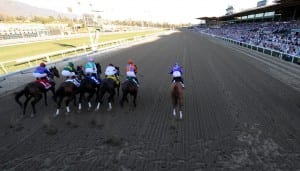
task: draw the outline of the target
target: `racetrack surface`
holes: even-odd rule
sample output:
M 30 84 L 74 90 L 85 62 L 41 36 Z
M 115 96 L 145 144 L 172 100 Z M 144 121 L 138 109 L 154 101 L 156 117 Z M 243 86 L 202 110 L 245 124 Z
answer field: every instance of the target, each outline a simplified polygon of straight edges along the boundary
M 123 80 L 126 62 L 131 57 L 138 66 L 140 85 L 136 108 L 130 103 L 121 108 L 118 102 L 121 97 L 115 97 L 112 111 L 106 111 L 107 103 L 103 104 L 98 112 L 86 111 L 86 104 L 82 113 L 77 113 L 76 109 L 71 105 L 72 113 L 67 116 L 63 114 L 56 118 L 52 117 L 56 110 L 55 105 L 49 96 L 50 104 L 46 107 L 41 100 L 37 106 L 38 115 L 33 118 L 29 117 L 31 110 L 28 105 L 26 118 L 18 120 L 21 110 L 14 101 L 12 93 L 0 97 L 0 170 L 151 170 L 293 170 L 300 170 L 300 105 L 299 80 L 296 73 L 299 72 L 299 66 L 284 64 L 292 69 L 290 73 L 287 68 L 283 73 L 280 68 L 282 62 L 272 58 L 272 66 L 263 62 L 264 56 L 227 44 L 222 41 L 204 36 L 194 32 L 182 31 L 167 35 L 163 35 L 158 40 L 99 55 L 96 62 L 100 62 L 103 68 L 110 63 L 120 66 Z M 170 77 L 168 73 L 171 67 L 176 61 L 183 65 L 185 82 L 183 119 L 179 120 L 172 117 L 172 109 L 170 95 Z

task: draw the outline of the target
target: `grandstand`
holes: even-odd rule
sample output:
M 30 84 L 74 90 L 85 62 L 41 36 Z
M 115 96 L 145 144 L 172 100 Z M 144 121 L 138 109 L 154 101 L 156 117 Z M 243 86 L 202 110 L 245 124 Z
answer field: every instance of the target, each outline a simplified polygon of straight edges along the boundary
M 0 40 L 17 39 L 31 38 L 48 36 L 64 34 L 68 29 L 67 24 L 45 24 L 25 23 L 0 23 Z
M 262 1 L 258 1 L 257 6 L 258 7 L 235 13 L 228 13 L 228 8 L 225 10 L 227 11 L 226 15 L 218 17 L 201 17 L 197 19 L 205 20 L 205 24 L 200 24 L 197 28 L 198 31 L 220 37 L 233 40 L 251 45 L 276 51 L 283 55 L 282 59 L 300 64 L 300 0 L 276 0 L 274 5 L 265 5 Z M 230 8 L 230 12 L 234 9 Z M 294 61 L 294 57 L 298 57 Z

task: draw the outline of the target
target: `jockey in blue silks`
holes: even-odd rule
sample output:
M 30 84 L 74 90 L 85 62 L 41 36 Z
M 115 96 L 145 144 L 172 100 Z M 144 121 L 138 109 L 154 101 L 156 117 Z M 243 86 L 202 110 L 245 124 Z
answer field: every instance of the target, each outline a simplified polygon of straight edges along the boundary
M 182 82 L 182 86 L 184 89 L 185 85 L 184 87 L 184 82 L 182 76 L 183 70 L 182 72 L 182 67 L 177 63 L 175 63 L 175 64 L 172 68 L 170 72 L 170 73 L 173 77 L 172 82 L 176 81 L 175 80 L 175 78 L 180 78 L 181 84 Z
M 38 82 L 42 83 L 45 87 L 47 89 L 51 87 L 51 85 L 47 77 L 47 76 L 51 76 L 53 74 L 46 68 L 46 64 L 42 62 L 38 67 L 37 66 L 33 72 L 33 76 L 37 79 L 35 80 L 38 80 Z

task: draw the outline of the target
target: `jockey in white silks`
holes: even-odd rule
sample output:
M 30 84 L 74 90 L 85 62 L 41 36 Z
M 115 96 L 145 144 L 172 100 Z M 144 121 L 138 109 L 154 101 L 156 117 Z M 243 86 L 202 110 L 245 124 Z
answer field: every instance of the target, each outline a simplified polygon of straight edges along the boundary
M 118 71 L 114 66 L 113 64 L 110 64 L 106 67 L 105 72 L 105 76 L 106 78 L 110 78 L 114 80 L 118 86 L 120 83 L 120 81 L 118 75 Z

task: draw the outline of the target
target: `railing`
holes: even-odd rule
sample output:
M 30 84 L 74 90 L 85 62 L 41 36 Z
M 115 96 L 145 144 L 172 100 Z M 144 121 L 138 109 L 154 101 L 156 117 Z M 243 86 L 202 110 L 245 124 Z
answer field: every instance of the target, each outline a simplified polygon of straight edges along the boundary
M 80 47 L 67 49 L 39 55 L 21 58 L 14 60 L 2 62 L 0 62 L 0 75 L 8 75 L 16 73 L 21 71 L 25 68 L 31 68 L 38 65 L 38 64 L 43 61 L 49 62 L 53 62 L 62 60 L 67 57 L 81 55 L 87 54 L 92 51 L 92 47 L 90 46 L 85 45 Z M 92 46 L 96 47 L 100 50 L 104 50 L 107 48 L 111 48 L 121 44 L 123 44 L 127 42 L 144 38 L 146 36 L 139 36 L 130 38 L 122 39 L 121 39 L 99 43 Z M 150 36 L 152 35 L 147 35 Z
M 218 38 L 223 40 L 227 42 L 233 43 L 233 44 L 245 47 L 250 49 L 253 50 L 260 52 L 264 54 L 267 54 L 271 56 L 276 57 L 283 60 L 294 63 L 300 65 L 300 56 L 292 55 L 276 50 L 264 47 L 254 45 L 243 42 L 238 41 L 233 39 L 223 37 L 211 34 L 205 33 L 206 32 L 202 32 L 200 33 L 204 34 Z

